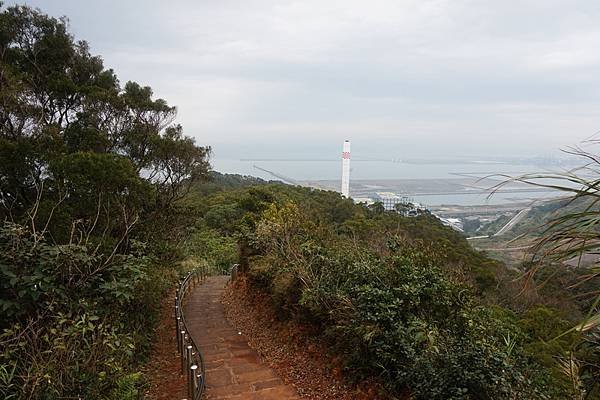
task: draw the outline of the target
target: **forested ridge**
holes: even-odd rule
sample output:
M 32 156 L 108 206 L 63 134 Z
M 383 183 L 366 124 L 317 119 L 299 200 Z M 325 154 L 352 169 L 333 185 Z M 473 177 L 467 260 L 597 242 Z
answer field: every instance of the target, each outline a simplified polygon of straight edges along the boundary
M 240 271 L 255 289 L 269 294 L 281 320 L 295 321 L 314 327 L 335 356 L 342 356 L 345 373 L 351 380 L 377 378 L 390 398 L 449 399 L 545 399 L 598 398 L 598 346 L 572 332 L 563 335 L 587 313 L 593 303 L 597 282 L 585 282 L 570 290 L 586 272 L 548 265 L 530 283 L 521 271 L 508 270 L 505 266 L 473 250 L 463 236 L 428 215 L 412 218 L 382 211 L 380 207 L 363 207 L 340 197 L 338 193 L 272 184 L 219 192 L 196 199 L 200 211 L 191 241 L 214 239 L 224 251 L 211 255 L 217 260 L 230 254 L 226 247 L 239 246 Z M 566 360 L 572 360 L 579 366 L 576 383 L 565 366 Z
M 599 376 L 600 353 L 595 331 L 568 331 L 594 307 L 597 280 L 574 285 L 587 272 L 550 263 L 531 279 L 522 278 L 531 265 L 526 263 L 516 272 L 472 249 L 464 238 L 428 214 L 412 218 L 355 203 L 334 193 L 210 171 L 210 148 L 195 143 L 175 121 L 176 109 L 154 96 L 150 88 L 133 82 L 121 83 L 87 45 L 69 35 L 67 20 L 54 19 L 28 7 L 8 7 L 0 15 L 0 396 L 17 399 L 55 399 L 78 396 L 90 399 L 141 399 L 144 386 L 143 366 L 149 352 L 160 302 L 184 271 L 201 263 L 225 273 L 238 262 L 240 275 L 255 290 L 268 294 L 281 321 L 291 320 L 309 327 L 340 361 L 348 381 L 374 380 L 382 389 L 384 399 L 600 399 Z

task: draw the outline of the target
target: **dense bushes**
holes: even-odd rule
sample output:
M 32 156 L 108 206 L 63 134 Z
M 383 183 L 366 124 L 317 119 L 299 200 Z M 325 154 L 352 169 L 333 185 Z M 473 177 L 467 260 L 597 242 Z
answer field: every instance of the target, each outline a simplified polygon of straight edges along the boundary
M 392 396 L 428 399 L 568 399 L 594 386 L 588 382 L 576 389 L 561 366 L 578 339 L 572 334 L 555 341 L 555 337 L 570 326 L 567 314 L 536 306 L 553 300 L 559 293 L 555 285 L 541 290 L 535 298 L 518 297 L 523 285 L 515 280 L 520 276 L 473 250 L 462 237 L 429 216 L 409 218 L 352 204 L 335 193 L 281 185 L 264 185 L 241 190 L 216 193 L 202 200 L 195 230 L 239 241 L 241 267 L 253 285 L 270 294 L 280 318 L 298 320 L 316 327 L 337 357 L 342 355 L 349 377 L 359 379 L 364 377 L 380 379 Z M 560 295 L 566 310 L 577 308 L 577 302 L 566 298 L 563 290 Z M 588 354 L 587 360 L 595 362 L 589 348 L 574 349 L 578 355 Z M 590 399 L 598 394 L 588 392 Z
M 116 399 L 136 398 L 143 377 L 137 372 L 148 350 L 159 301 L 178 274 L 173 264 L 182 257 L 181 240 L 195 212 L 180 204 L 191 186 L 208 176 L 210 148 L 198 146 L 174 122 L 176 110 L 161 99 L 154 99 L 151 89 L 130 81 L 121 86 L 113 70 L 104 68 L 101 57 L 92 55 L 86 42 L 76 40 L 69 34 L 66 20 L 52 18 L 28 7 L 3 7 L 0 1 L 0 398 L 55 399 L 61 398 Z
M 54 245 L 35 237 L 23 227 L 7 223 L 0 230 L 0 283 L 3 295 L 1 300 L 0 319 L 3 330 L 0 341 L 3 345 L 0 354 L 0 365 L 14 372 L 6 387 L 18 388 L 19 392 L 31 398 L 54 398 L 79 395 L 89 398 L 121 398 L 106 396 L 113 390 L 117 390 L 124 380 L 135 379 L 128 366 L 138 364 L 149 341 L 148 326 L 152 326 L 153 304 L 144 299 L 149 290 L 162 288 L 150 287 L 151 269 L 156 267 L 141 249 L 134 249 L 127 254 L 119 254 L 110 259 L 101 255 L 95 255 L 83 245 Z
M 436 249 L 422 244 L 416 246 L 404 241 L 398 236 L 388 237 L 385 251 L 376 251 L 314 224 L 294 203 L 289 202 L 281 206 L 271 205 L 264 213 L 256 229 L 256 244 L 263 255 L 251 262 L 248 272 L 253 279 L 265 286 L 272 292 L 279 307 L 289 315 L 306 319 L 327 327 L 327 335 L 340 354 L 346 354 L 347 366 L 355 376 L 379 376 L 391 392 L 413 391 L 417 398 L 430 399 L 487 398 L 513 398 L 526 394 L 534 398 L 527 387 L 526 378 L 520 373 L 504 340 L 515 333 L 501 327 L 486 312 L 485 308 L 476 304 L 468 287 L 449 280 L 435 264 L 441 257 L 435 255 Z

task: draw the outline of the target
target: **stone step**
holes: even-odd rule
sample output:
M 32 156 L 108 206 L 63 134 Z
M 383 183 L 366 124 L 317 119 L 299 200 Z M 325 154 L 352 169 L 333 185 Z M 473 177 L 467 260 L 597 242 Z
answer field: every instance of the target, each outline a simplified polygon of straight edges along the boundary
M 195 342 L 199 347 L 204 357 L 206 370 L 206 399 L 216 400 L 225 399 L 248 400 L 297 400 L 299 396 L 294 388 L 284 383 L 277 375 L 275 371 L 268 367 L 254 350 L 250 348 L 246 338 L 232 327 L 225 317 L 221 299 L 228 277 L 219 276 L 209 278 L 187 295 L 188 299 L 184 307 L 186 323 Z

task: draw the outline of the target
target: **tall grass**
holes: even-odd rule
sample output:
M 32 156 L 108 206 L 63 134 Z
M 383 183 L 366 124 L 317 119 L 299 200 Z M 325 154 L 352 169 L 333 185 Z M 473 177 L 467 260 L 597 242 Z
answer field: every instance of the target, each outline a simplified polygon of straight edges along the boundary
M 563 171 L 527 174 L 516 177 L 502 175 L 503 181 L 491 189 L 491 196 L 506 185 L 516 182 L 552 190 L 565 195 L 566 201 L 563 206 L 553 213 L 540 229 L 540 233 L 528 251 L 534 266 L 527 272 L 530 278 L 548 263 L 563 263 L 568 260 L 578 268 L 587 268 L 576 286 L 587 282 L 595 282 L 594 290 L 585 294 L 595 300 L 583 320 L 564 334 L 571 332 L 579 332 L 580 338 L 578 349 L 571 349 L 568 357 L 557 360 L 562 370 L 572 380 L 574 389 L 583 387 L 582 379 L 589 379 L 596 382 L 592 387 L 600 384 L 600 289 L 600 244 L 600 155 L 585 149 L 600 145 L 600 140 L 594 139 L 586 142 L 581 146 L 569 148 L 563 152 L 581 159 L 581 166 Z M 582 389 L 580 399 L 586 398 L 586 390 Z M 584 359 L 578 359 L 575 353 L 583 354 Z M 584 257 L 587 264 L 591 261 L 591 265 L 584 265 Z

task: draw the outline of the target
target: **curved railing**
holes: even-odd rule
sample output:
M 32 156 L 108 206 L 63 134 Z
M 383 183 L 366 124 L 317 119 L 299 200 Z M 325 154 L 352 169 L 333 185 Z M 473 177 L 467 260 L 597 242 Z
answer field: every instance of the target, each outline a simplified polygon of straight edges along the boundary
M 206 267 L 200 267 L 188 273 L 182 281 L 180 282 L 176 292 L 175 305 L 176 331 L 178 350 L 181 356 L 181 373 L 187 375 L 187 391 L 189 400 L 198 400 L 202 398 L 205 390 L 205 367 L 202 355 L 197 345 L 191 335 L 186 324 L 183 309 L 183 305 L 185 297 L 189 290 L 199 284 L 203 283 L 208 275 L 208 271 Z

